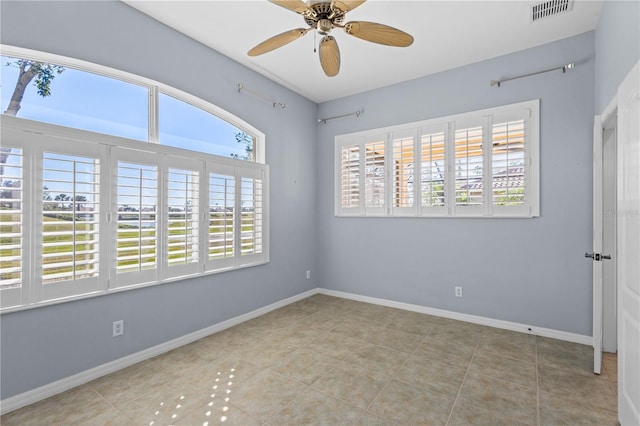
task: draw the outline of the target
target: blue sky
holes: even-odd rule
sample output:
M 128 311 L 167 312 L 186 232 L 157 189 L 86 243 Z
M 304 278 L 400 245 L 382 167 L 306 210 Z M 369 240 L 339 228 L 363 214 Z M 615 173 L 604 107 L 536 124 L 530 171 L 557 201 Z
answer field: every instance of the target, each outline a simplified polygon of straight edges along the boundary
M 51 96 L 44 98 L 38 95 L 32 81 L 26 91 L 17 116 L 24 118 L 104 133 L 132 139 L 146 141 L 148 137 L 148 121 L 147 88 L 86 72 L 67 68 L 62 74 L 56 75 L 51 85 Z M 236 143 L 235 136 L 240 130 L 224 121 L 189 104 L 163 94 L 159 95 L 159 110 L 160 144 L 199 151 L 228 157 L 232 154 L 245 155 L 244 145 Z M 1 56 L 0 88 L 2 113 L 7 108 L 17 80 L 18 70 L 15 65 L 6 66 L 12 59 Z

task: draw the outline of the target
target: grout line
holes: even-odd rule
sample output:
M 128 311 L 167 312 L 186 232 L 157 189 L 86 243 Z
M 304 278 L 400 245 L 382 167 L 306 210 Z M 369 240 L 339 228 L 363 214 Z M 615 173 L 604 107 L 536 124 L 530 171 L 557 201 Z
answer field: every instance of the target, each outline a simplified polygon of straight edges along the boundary
M 457 393 L 446 422 L 445 425 L 448 425 L 450 421 L 461 394 L 462 389 L 464 385 L 471 368 L 474 359 L 479 349 L 479 347 L 482 341 L 482 336 L 476 344 L 474 351 L 470 360 Z M 481 334 L 484 335 L 484 333 Z

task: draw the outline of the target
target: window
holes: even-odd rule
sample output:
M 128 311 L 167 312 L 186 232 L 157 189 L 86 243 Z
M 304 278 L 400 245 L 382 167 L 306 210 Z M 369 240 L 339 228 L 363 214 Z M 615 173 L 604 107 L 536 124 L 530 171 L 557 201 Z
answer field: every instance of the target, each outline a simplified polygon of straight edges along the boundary
M 0 58 L 2 69 L 1 75 L 3 88 L 0 98 L 3 113 L 7 115 L 148 142 L 249 161 L 264 162 L 264 139 L 255 129 L 205 101 L 157 82 L 123 72 L 76 60 L 2 45 L 3 54 Z M 12 98 L 14 93 L 23 95 L 19 102 Z M 17 85 L 19 79 L 30 81 L 27 85 Z
M 407 216 L 462 217 L 534 217 L 539 215 L 538 147 L 539 143 L 539 100 L 531 101 L 409 124 L 336 137 L 336 162 L 335 211 L 337 216 Z
M 159 283 L 179 278 L 261 264 L 268 262 L 268 166 L 151 144 L 147 144 L 46 124 L 25 123 L 13 117 L 1 117 L 3 149 L 12 148 L 2 170 L 0 249 L 2 256 L 0 267 L 0 298 L 3 308 L 31 306 L 83 295 L 99 294 L 121 288 Z M 30 206 L 35 206 L 34 214 L 28 214 Z
M 1 141 L 0 160 L 0 307 L 4 312 L 146 285 L 266 263 L 269 259 L 268 168 L 264 163 L 264 134 L 202 100 L 153 81 L 71 59 L 25 51 L 2 47 L 15 55 L 3 58 L 3 83 L 14 88 L 18 73 L 37 63 L 42 72 L 33 78 L 37 88 L 27 87 L 22 102 L 0 118 Z M 2 100 L 7 106 L 12 91 L 2 91 Z

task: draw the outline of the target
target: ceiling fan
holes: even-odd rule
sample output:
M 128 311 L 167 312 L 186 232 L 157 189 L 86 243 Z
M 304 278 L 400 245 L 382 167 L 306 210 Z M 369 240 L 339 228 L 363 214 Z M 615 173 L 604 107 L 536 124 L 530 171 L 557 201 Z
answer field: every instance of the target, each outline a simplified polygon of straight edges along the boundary
M 248 51 L 248 56 L 257 56 L 274 50 L 300 38 L 312 30 L 317 30 L 319 34 L 323 36 L 319 44 L 319 56 L 321 65 L 326 75 L 332 77 L 338 74 L 340 67 L 340 54 L 336 39 L 329 33 L 335 28 L 341 28 L 348 34 L 367 41 L 390 46 L 405 47 L 410 46 L 414 40 L 411 35 L 392 27 L 382 24 L 364 21 L 353 21 L 343 24 L 346 13 L 363 4 L 367 0 L 309 0 L 308 4 L 300 0 L 269 0 L 271 2 L 301 15 L 309 28 L 298 28 L 281 33 L 264 41 Z

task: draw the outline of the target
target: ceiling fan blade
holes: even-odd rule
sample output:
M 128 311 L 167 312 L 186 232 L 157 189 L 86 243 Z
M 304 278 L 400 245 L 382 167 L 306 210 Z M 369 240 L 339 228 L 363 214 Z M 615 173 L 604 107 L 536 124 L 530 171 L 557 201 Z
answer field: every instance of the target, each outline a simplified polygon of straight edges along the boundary
M 255 46 L 255 47 L 248 51 L 248 56 L 257 56 L 268 52 L 285 45 L 305 35 L 311 28 L 306 29 L 300 28 L 287 31 L 272 37 Z
M 311 9 L 310 9 L 306 3 L 300 0 L 268 0 L 271 2 L 282 7 L 302 15 L 316 16 L 316 13 Z
M 340 52 L 335 38 L 331 36 L 324 36 L 321 40 L 319 46 L 319 55 L 322 68 L 327 76 L 332 77 L 338 74 L 340 67 Z
M 332 10 L 338 9 L 343 12 L 347 12 L 354 9 L 363 4 L 367 0 L 332 0 L 331 5 Z
M 414 40 L 411 35 L 392 27 L 378 23 L 363 21 L 353 21 L 344 25 L 344 29 L 346 33 L 358 38 L 368 41 L 380 44 L 399 47 L 406 47 L 411 45 Z

